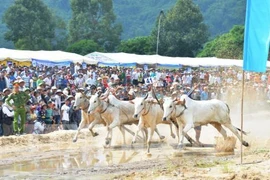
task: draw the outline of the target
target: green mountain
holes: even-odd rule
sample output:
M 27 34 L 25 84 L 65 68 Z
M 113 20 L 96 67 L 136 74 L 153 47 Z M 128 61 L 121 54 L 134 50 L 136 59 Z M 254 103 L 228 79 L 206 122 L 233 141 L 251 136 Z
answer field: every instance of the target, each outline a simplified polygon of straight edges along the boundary
M 161 10 L 167 11 L 174 5 L 177 0 L 113 0 L 114 5 L 114 9 L 117 16 L 117 21 L 121 23 L 123 27 L 122 39 L 126 39 L 133 38 L 139 36 L 145 36 L 149 35 L 152 29 Z M 234 25 L 243 24 L 245 16 L 245 0 L 193 0 L 200 8 L 204 16 L 205 21 L 208 26 L 212 36 L 215 36 L 229 31 Z M 70 7 L 69 0 L 43 0 L 50 8 L 52 12 L 66 21 L 68 25 L 68 21 L 72 15 L 72 12 Z M 4 24 L 0 22 L 0 47 L 4 47 L 11 48 L 13 47 L 12 43 L 4 40 L 4 35 L 6 28 Z M 1 0 L 0 12 L 0 16 L 2 16 L 7 8 L 12 5 L 15 0 Z

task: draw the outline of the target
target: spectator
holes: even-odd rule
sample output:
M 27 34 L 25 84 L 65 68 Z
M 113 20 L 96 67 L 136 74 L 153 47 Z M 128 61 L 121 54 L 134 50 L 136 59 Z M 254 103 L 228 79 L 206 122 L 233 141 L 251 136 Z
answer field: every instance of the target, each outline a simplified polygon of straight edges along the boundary
M 74 110 L 73 108 L 75 101 L 73 100 L 72 99 L 70 108 L 69 113 L 69 129 L 74 130 L 75 130 L 79 127 L 78 126 L 80 119 L 80 110 Z
M 33 134 L 43 134 L 45 130 L 45 128 L 46 126 L 44 121 L 41 121 L 38 119 L 34 121 L 34 127 Z
M 12 108 L 13 107 L 11 107 L 6 103 L 4 103 L 2 107 L 2 112 L 3 118 L 2 116 L 3 124 L 3 135 L 6 136 L 13 135 L 13 126 L 14 112 Z
M 201 93 L 201 100 L 209 100 L 209 96 L 208 89 L 207 87 L 204 87 L 202 92 Z
M 24 92 L 20 92 L 18 83 L 15 83 L 14 85 L 14 89 L 13 93 L 9 95 L 9 96 L 6 100 L 7 105 L 13 108 L 14 110 L 14 119 L 13 124 L 14 132 L 15 132 L 17 136 L 26 134 L 25 133 L 24 131 L 25 129 L 25 125 L 26 115 L 25 104 L 29 101 L 30 97 L 29 95 Z M 13 105 L 11 105 L 11 100 L 13 100 Z M 18 123 L 19 118 L 20 116 L 20 123 Z
M 31 106 L 30 109 L 29 116 L 28 114 L 27 120 L 26 133 L 28 134 L 32 134 L 34 130 L 34 126 L 35 122 L 37 119 L 37 115 L 35 111 L 36 110 L 36 106 Z
M 63 125 L 63 129 L 65 130 L 69 130 L 70 128 L 69 123 L 70 119 L 69 118 L 70 105 L 70 101 L 71 100 L 67 99 L 66 98 L 65 103 L 61 108 L 61 121 Z

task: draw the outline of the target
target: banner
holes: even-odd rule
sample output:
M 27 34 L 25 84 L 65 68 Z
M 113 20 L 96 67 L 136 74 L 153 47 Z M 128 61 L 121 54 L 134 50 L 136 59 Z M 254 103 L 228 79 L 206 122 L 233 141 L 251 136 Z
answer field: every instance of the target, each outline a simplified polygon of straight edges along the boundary
M 32 64 L 34 67 L 45 66 L 51 67 L 54 66 L 62 67 L 65 66 L 70 66 L 71 62 L 72 61 L 67 61 L 69 60 L 61 62 L 56 62 L 45 60 L 32 59 Z
M 246 13 L 245 31 L 244 46 L 244 50 L 243 55 L 244 59 L 243 68 L 245 71 L 264 72 L 266 71 L 266 67 L 267 59 L 269 51 L 270 37 L 270 0 L 247 0 Z

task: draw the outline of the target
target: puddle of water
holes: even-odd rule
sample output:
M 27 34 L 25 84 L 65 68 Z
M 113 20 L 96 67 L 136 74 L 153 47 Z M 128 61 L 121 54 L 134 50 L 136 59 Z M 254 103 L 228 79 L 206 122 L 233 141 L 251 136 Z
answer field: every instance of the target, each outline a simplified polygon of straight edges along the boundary
M 115 164 L 117 165 L 120 164 L 138 161 L 142 161 L 145 157 L 142 152 L 140 153 L 136 151 L 126 151 L 120 150 L 116 151 L 108 150 L 98 150 L 96 151 L 92 150 L 89 151 L 83 151 L 77 154 L 65 154 L 61 156 L 58 156 L 51 158 L 29 161 L 22 162 L 0 167 L 0 176 L 4 176 L 9 175 L 13 173 L 19 174 L 32 173 L 46 173 L 63 170 L 83 168 L 86 168 L 98 166 L 107 166 Z
M 151 150 L 152 156 L 148 157 L 146 155 L 146 151 L 145 146 L 141 145 L 137 145 L 132 148 L 129 146 L 124 146 L 120 147 L 116 146 L 109 149 L 92 149 L 88 148 L 80 149 L 80 153 L 75 154 L 67 151 L 63 151 L 63 155 L 45 159 L 37 159 L 33 161 L 27 161 L 11 164 L 13 165 L 0 166 L 0 176 L 7 176 L 11 174 L 22 175 L 32 174 L 49 173 L 66 170 L 73 169 L 87 168 L 94 167 L 105 167 L 111 165 L 117 165 L 126 163 L 137 162 L 148 159 L 156 159 L 165 158 L 169 155 L 171 155 L 172 150 L 176 148 L 173 148 L 173 146 L 157 143 L 153 143 Z M 188 148 L 182 152 L 178 151 L 184 156 L 215 156 L 215 152 L 213 148 L 208 147 L 204 148 Z M 225 155 L 231 155 L 230 153 Z M 53 150 L 50 152 L 54 152 Z

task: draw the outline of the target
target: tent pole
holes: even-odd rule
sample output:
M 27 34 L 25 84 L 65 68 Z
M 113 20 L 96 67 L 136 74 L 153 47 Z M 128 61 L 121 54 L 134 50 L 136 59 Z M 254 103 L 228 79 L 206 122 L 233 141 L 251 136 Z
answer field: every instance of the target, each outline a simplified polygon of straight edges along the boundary
M 241 165 L 243 162 L 243 143 L 242 145 L 243 139 L 243 118 L 244 102 L 244 88 L 245 76 L 245 72 L 243 69 L 242 74 L 242 89 L 241 104 L 241 147 L 240 152 L 241 150 L 240 154 L 241 152 Z

